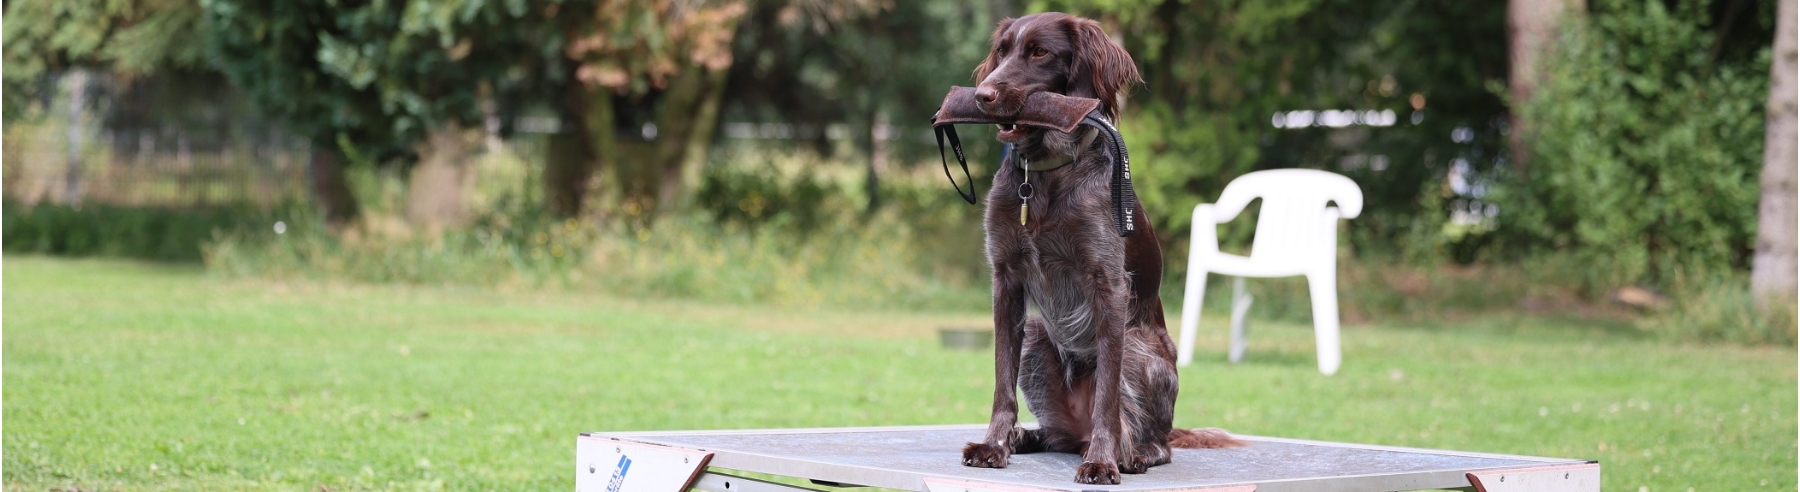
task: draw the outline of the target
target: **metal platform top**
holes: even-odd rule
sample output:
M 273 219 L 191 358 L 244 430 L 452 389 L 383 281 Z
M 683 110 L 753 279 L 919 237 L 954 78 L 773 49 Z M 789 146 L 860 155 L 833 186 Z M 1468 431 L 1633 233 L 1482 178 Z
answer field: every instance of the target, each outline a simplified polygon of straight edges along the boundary
M 965 443 L 982 439 L 985 425 L 653 432 L 588 433 L 583 435 L 714 452 L 710 466 L 849 485 L 859 485 L 925 492 L 927 478 L 990 483 L 1015 487 L 1067 491 L 1160 491 L 1250 485 L 1260 492 L 1294 490 L 1386 491 L 1469 487 L 1466 472 L 1592 463 L 1580 460 L 1380 446 L 1237 435 L 1251 444 L 1234 449 L 1176 450 L 1173 463 L 1156 467 L 1142 475 L 1124 475 L 1120 485 L 1085 485 L 1072 482 L 1080 457 L 1074 454 L 1044 453 L 1014 455 L 1009 468 L 999 469 L 963 467 L 960 452 Z

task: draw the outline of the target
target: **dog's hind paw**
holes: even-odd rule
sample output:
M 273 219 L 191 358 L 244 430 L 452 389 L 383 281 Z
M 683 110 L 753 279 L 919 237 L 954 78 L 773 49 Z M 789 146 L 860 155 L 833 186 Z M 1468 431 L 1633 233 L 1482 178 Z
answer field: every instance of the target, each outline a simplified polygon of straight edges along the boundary
M 1005 468 L 1008 464 L 1010 453 L 1005 447 L 981 443 L 968 443 L 963 450 L 963 462 L 965 466 L 985 468 Z
M 1075 482 L 1085 484 L 1115 485 L 1121 483 L 1121 478 L 1118 467 L 1115 463 L 1084 462 L 1077 468 Z
M 1119 471 L 1125 474 L 1144 474 L 1151 466 L 1144 456 L 1134 456 L 1126 462 L 1120 464 Z

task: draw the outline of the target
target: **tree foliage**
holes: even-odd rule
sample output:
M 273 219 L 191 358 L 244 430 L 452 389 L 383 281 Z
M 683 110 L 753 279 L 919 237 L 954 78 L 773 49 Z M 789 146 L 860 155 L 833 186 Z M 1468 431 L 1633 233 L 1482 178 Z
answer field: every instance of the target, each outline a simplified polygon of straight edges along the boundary
M 879 206 L 879 177 L 889 156 L 908 162 L 934 150 L 908 137 L 922 135 L 927 121 L 951 85 L 972 85 L 970 74 L 986 52 L 987 38 L 998 18 L 989 6 L 964 2 L 944 2 L 863 0 L 838 2 L 771 0 L 754 3 L 733 49 L 744 62 L 733 67 L 727 91 L 728 113 L 741 120 L 793 123 L 805 130 L 796 135 L 822 153 L 832 152 L 825 128 L 836 123 L 847 129 L 869 175 L 867 190 L 870 208 Z M 900 129 L 877 140 L 877 128 Z
M 1762 110 L 1768 89 L 1768 34 L 1772 25 L 1773 2 L 1756 2 L 1735 29 L 1721 24 L 1732 21 L 1712 14 L 1706 2 L 1687 0 L 1672 3 L 1600 0 L 1586 22 L 1568 26 L 1546 66 L 1547 76 L 1532 100 L 1522 102 L 1522 113 L 1538 125 L 1533 139 L 1534 165 L 1527 174 L 1506 173 L 1496 200 L 1503 204 L 1498 234 L 1514 252 L 1565 252 L 1594 267 L 1590 281 L 1600 288 L 1631 282 L 1667 283 L 1682 274 L 1710 274 L 1747 267 L 1755 232 L 1764 125 Z
M 5 113 L 10 120 L 29 108 L 30 99 L 42 96 L 39 83 L 46 74 L 71 67 L 97 68 L 129 76 L 141 76 L 168 69 L 197 69 L 204 65 L 204 45 L 191 42 L 190 36 L 201 29 L 201 11 L 196 0 L 18 0 L 5 3 L 6 21 L 3 28 L 4 48 Z
M 1363 186 L 1366 208 L 1348 232 L 1359 254 L 1396 249 L 1461 260 L 1570 252 L 1604 273 L 1598 282 L 1662 281 L 1689 264 L 1724 269 L 1745 267 L 1755 226 L 1756 179 L 1773 0 L 1594 0 L 1558 40 L 1533 99 L 1507 102 L 1506 5 L 1502 2 L 1251 0 L 1035 0 L 1026 11 L 1061 10 L 1101 20 L 1134 56 L 1145 78 L 1120 122 L 1137 163 L 1139 194 L 1169 246 L 1180 246 L 1191 206 L 1213 200 L 1230 179 L 1258 169 L 1306 167 L 1345 173 Z M 559 115 L 564 131 L 551 137 L 544 172 L 547 208 L 567 216 L 582 211 L 582 196 L 605 175 L 629 216 L 681 203 L 722 119 L 790 122 L 817 148 L 828 151 L 831 125 L 848 129 L 869 164 L 871 198 L 886 154 L 910 160 L 933 150 L 904 133 L 875 138 L 877 127 L 919 131 L 948 86 L 973 83 L 968 74 L 987 49 L 987 36 L 1011 2 L 758 0 L 452 0 L 448 1 L 22 0 L 5 4 L 6 117 L 27 105 L 46 72 L 85 66 L 130 75 L 166 71 L 221 72 L 259 108 L 332 160 L 402 164 L 414 161 L 427 134 L 446 128 L 475 128 L 486 115 L 548 110 Z M 1306 109 L 1393 113 L 1393 126 L 1275 125 L 1284 113 Z M 1509 164 L 1509 112 L 1529 120 L 1532 166 L 1523 173 Z M 1452 211 L 1476 218 L 1476 226 L 1448 224 Z
M 580 64 L 574 76 L 585 85 L 610 89 L 621 94 L 640 96 L 670 87 L 671 79 L 683 75 L 683 68 L 692 65 L 715 71 L 729 68 L 733 60 L 731 45 L 737 21 L 745 12 L 747 6 L 741 1 L 703 2 L 697 5 L 679 5 L 668 2 L 651 2 L 628 0 L 600 0 L 586 14 L 566 48 L 566 54 Z
M 268 112 L 281 116 L 300 132 L 326 144 L 379 161 L 410 156 L 412 145 L 430 128 L 451 123 L 479 126 L 481 91 L 523 79 L 524 61 L 539 53 L 545 16 L 522 1 L 372 2 L 346 6 L 333 1 L 253 2 L 230 0 L 202 0 L 208 16 L 215 63 Z
M 733 114 L 743 118 L 818 124 L 846 121 L 864 122 L 875 113 L 891 114 L 887 122 L 918 127 L 936 108 L 950 85 L 971 85 L 970 74 L 985 53 L 987 37 L 997 19 L 985 7 L 959 2 L 888 2 L 866 0 L 836 3 L 793 1 L 756 2 L 734 47 L 738 57 L 747 61 L 734 67 L 729 90 Z
M 523 1 L 375 2 L 344 4 L 331 0 L 279 2 L 203 0 L 211 61 L 264 112 L 285 122 L 291 130 L 311 140 L 315 154 L 328 160 L 314 166 L 315 186 L 328 217 L 340 222 L 355 215 L 355 204 L 337 177 L 343 165 L 353 162 L 409 164 L 418 158 L 421 141 L 435 129 L 481 127 L 481 102 L 493 93 L 531 80 L 533 62 L 555 52 L 553 9 L 535 8 Z
M 1094 4 L 1045 0 L 1033 4 L 1034 10 L 1065 10 L 1102 19 L 1135 57 L 1147 83 L 1132 97 L 1122 124 L 1140 177 L 1138 192 L 1169 243 L 1185 236 L 1189 211 L 1194 204 L 1216 200 L 1224 185 L 1237 176 L 1259 169 L 1299 167 L 1326 169 L 1353 177 L 1365 192 L 1365 209 L 1351 230 L 1352 241 L 1363 251 L 1393 250 L 1393 244 L 1433 237 L 1449 205 L 1436 188 L 1455 161 L 1489 169 L 1499 162 L 1505 104 L 1487 88 L 1505 77 L 1504 4 L 1489 2 L 1447 4 L 1421 1 L 1377 2 L 1310 0 L 1192 2 L 1175 0 L 1119 0 Z M 1393 111 L 1398 122 L 1392 126 L 1276 128 L 1272 123 L 1275 113 L 1300 110 Z M 1460 128 L 1467 138 L 1450 138 Z
M 742 0 L 713 0 L 694 2 L 676 2 L 645 0 L 601 0 L 592 5 L 570 5 L 578 11 L 573 23 L 565 24 L 569 41 L 564 51 L 574 65 L 570 90 L 577 91 L 564 101 L 570 113 L 565 119 L 577 122 L 586 144 L 569 158 L 591 161 L 590 168 L 611 164 L 628 215 L 642 216 L 685 200 L 687 190 L 698 181 L 697 169 L 709 149 L 716 126 L 725 75 L 734 60 L 730 44 L 747 6 Z M 567 185 L 585 186 L 587 171 L 569 172 Z M 578 199 L 575 206 L 562 205 L 563 213 L 579 212 Z M 582 189 L 566 189 L 563 193 L 582 193 Z

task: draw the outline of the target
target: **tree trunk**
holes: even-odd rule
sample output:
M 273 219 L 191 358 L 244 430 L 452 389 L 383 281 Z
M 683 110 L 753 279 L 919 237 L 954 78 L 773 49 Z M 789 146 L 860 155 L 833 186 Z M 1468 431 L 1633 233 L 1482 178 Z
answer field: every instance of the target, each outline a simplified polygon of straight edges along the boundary
M 347 184 L 337 149 L 329 144 L 314 143 L 310 149 L 308 163 L 308 176 L 312 193 L 316 204 L 324 215 L 328 226 L 338 228 L 347 225 L 359 215 L 359 207 Z
M 694 110 L 694 119 L 682 152 L 671 157 L 665 164 L 665 178 L 658 198 L 665 211 L 685 206 L 690 198 L 689 193 L 699 184 L 701 168 L 705 165 L 713 140 L 714 133 L 718 126 L 718 114 L 722 102 L 728 70 L 705 70 L 704 77 L 706 85 L 702 90 L 702 96 Z
M 642 219 L 655 208 L 656 195 L 660 187 L 660 161 L 655 139 L 664 138 L 664 133 L 671 130 L 666 127 L 670 122 L 652 119 L 649 126 L 629 129 L 623 128 L 610 149 L 608 154 L 616 164 L 612 169 L 620 196 L 621 211 L 629 218 Z
M 580 214 L 586 189 L 585 184 L 590 178 L 592 158 L 583 135 L 576 128 L 580 125 L 564 118 L 563 131 L 550 135 L 547 141 L 545 168 L 542 174 L 545 206 L 552 215 L 559 217 L 572 217 Z
M 637 129 L 642 135 L 637 138 L 624 138 L 615 143 L 619 165 L 615 169 L 626 215 L 647 217 L 651 214 L 674 210 L 684 198 L 690 176 L 698 178 L 689 168 L 699 166 L 704 160 L 715 125 L 726 72 L 695 65 L 685 68 L 681 75 L 670 79 L 671 83 L 660 94 L 660 102 L 649 125 Z
M 465 198 L 473 189 L 475 171 L 470 158 L 482 142 L 480 132 L 452 123 L 431 131 L 425 141 L 419 143 L 416 149 L 420 159 L 412 171 L 408 188 L 407 218 L 413 223 L 435 234 L 444 228 L 464 224 L 469 218 L 469 212 L 465 204 Z
M 867 195 L 865 214 L 872 214 L 878 210 L 882 203 L 880 193 L 880 186 L 881 176 L 886 173 L 887 161 L 888 135 L 884 135 L 881 130 L 884 119 L 879 111 L 871 111 L 866 120 L 866 131 L 868 142 L 866 149 L 868 166 L 865 179 L 865 191 Z
M 580 214 L 593 177 L 597 171 L 603 168 L 612 144 L 612 96 L 604 90 L 590 91 L 578 85 L 569 88 L 565 111 L 561 112 L 562 128 L 549 138 L 544 179 L 546 208 L 553 214 L 560 217 L 572 217 Z
M 700 112 L 714 93 L 716 73 L 698 65 L 690 65 L 683 70 L 683 74 L 672 81 L 663 95 L 663 106 L 659 110 L 656 136 L 649 140 L 654 153 L 650 164 L 656 167 L 653 173 L 647 171 L 646 176 L 653 174 L 654 183 L 646 183 L 644 190 L 655 194 L 647 199 L 650 210 L 667 211 L 673 209 L 683 190 L 684 168 L 692 139 L 702 126 L 712 125 Z
M 1796 155 L 1797 140 L 1800 136 L 1796 127 L 1796 0 L 1779 0 L 1770 83 L 1771 87 L 1767 108 L 1764 161 L 1761 182 L 1757 242 L 1752 267 L 1751 288 L 1760 308 L 1767 312 L 1773 302 L 1791 302 L 1795 299 L 1797 267 L 1796 256 L 1800 243 L 1797 239 L 1796 188 L 1795 182 L 1796 168 L 1800 163 Z
M 1507 10 L 1508 38 L 1510 58 L 1509 88 L 1511 103 L 1514 108 L 1511 118 L 1509 140 L 1510 158 L 1516 172 L 1527 173 L 1529 168 L 1531 127 L 1520 117 L 1516 108 L 1530 100 L 1538 81 L 1542 58 L 1552 47 L 1560 21 L 1568 13 L 1579 14 L 1585 10 L 1585 0 L 1509 0 Z

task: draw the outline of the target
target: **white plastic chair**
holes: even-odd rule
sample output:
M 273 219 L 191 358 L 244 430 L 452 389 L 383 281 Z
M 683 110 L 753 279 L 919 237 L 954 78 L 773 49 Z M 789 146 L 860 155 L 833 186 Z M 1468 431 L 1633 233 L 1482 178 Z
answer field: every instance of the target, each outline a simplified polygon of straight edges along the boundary
M 1217 204 L 1200 204 L 1194 208 L 1187 281 L 1183 301 L 1177 364 L 1183 366 L 1190 364 L 1208 272 L 1238 277 L 1233 311 L 1231 359 L 1235 364 L 1241 357 L 1245 346 L 1243 318 L 1250 301 L 1243 294 L 1242 277 L 1266 278 L 1306 275 L 1312 300 L 1319 370 L 1325 375 L 1335 374 L 1341 362 L 1336 284 L 1337 220 L 1357 217 L 1363 202 L 1361 190 L 1350 178 L 1324 171 L 1297 169 L 1251 172 L 1228 183 Z M 1250 257 L 1219 252 L 1216 225 L 1233 220 L 1253 199 L 1262 198 Z

